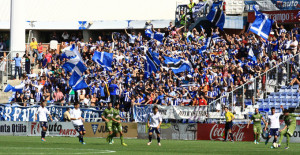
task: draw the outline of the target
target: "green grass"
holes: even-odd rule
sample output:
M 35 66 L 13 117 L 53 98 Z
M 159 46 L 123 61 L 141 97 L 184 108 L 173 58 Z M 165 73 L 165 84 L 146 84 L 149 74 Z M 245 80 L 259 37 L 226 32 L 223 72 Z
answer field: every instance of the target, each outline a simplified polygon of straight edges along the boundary
M 285 144 L 281 148 L 275 149 L 270 149 L 271 143 L 266 146 L 262 143 L 256 145 L 251 142 L 233 142 L 207 141 L 193 141 L 171 140 L 161 140 L 162 146 L 158 147 L 156 139 L 154 139 L 151 146 L 146 146 L 147 140 L 135 139 L 124 139 L 128 146 L 126 147 L 120 145 L 120 139 L 114 139 L 115 143 L 112 145 L 107 144 L 103 138 L 84 138 L 87 144 L 83 145 L 78 142 L 78 138 L 62 137 L 46 137 L 47 142 L 41 142 L 39 137 L 2 136 L 1 136 L 0 137 L 0 154 L 28 154 L 32 155 L 37 154 L 96 154 L 112 152 L 109 154 L 119 154 L 123 155 L 128 154 L 138 154 L 142 155 L 149 154 L 216 154 L 241 154 L 239 155 L 248 154 L 254 154 L 258 155 L 263 154 L 300 154 L 300 144 L 291 143 L 289 151 L 284 149 Z

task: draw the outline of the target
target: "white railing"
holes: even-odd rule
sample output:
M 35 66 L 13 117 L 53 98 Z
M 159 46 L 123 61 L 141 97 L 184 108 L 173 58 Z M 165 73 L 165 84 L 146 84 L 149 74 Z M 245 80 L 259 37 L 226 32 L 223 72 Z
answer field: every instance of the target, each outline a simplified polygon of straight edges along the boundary
M 245 110 L 245 106 L 250 104 L 255 105 L 256 99 L 264 99 L 269 93 L 278 91 L 279 88 L 284 85 L 288 85 L 295 76 L 297 76 L 297 69 L 300 69 L 300 53 L 280 63 L 275 65 L 265 72 L 260 74 L 252 79 L 252 80 L 245 83 L 235 88 L 231 91 L 226 93 L 226 95 L 220 97 L 209 104 L 208 112 L 212 112 L 216 111 L 217 103 L 227 107 L 233 112 L 236 106 L 242 106 L 241 110 L 243 111 Z M 253 85 L 251 86 L 255 89 L 248 89 L 249 85 Z

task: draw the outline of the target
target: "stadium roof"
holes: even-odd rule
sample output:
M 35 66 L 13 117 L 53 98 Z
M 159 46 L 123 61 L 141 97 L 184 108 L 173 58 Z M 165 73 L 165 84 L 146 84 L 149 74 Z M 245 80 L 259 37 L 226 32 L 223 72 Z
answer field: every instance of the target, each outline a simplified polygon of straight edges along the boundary
M 25 11 L 25 15 L 26 21 L 49 22 L 59 22 L 82 21 L 109 21 L 140 20 L 173 20 L 175 17 L 176 4 L 177 0 L 26 0 Z M 9 22 L 10 18 L 10 0 L 0 0 L 0 22 Z

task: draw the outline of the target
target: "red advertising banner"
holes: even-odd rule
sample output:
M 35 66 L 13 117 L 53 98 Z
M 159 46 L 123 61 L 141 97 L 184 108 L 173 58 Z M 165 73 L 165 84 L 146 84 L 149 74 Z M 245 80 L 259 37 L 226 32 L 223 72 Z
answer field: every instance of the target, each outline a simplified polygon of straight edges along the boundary
M 296 19 L 295 18 L 299 10 L 286 10 L 284 11 L 263 11 L 261 12 L 267 14 L 269 18 L 275 21 L 277 21 L 277 23 L 293 23 L 300 22 Z M 255 13 L 253 12 L 248 12 L 248 21 L 249 23 L 253 23 L 255 19 Z
M 220 141 L 224 140 L 225 136 L 225 124 L 202 124 L 198 123 L 197 130 L 197 140 L 220 140 Z M 254 141 L 253 132 L 253 128 L 252 123 L 247 130 L 247 124 L 234 124 L 232 129 L 233 131 L 234 142 L 235 141 Z

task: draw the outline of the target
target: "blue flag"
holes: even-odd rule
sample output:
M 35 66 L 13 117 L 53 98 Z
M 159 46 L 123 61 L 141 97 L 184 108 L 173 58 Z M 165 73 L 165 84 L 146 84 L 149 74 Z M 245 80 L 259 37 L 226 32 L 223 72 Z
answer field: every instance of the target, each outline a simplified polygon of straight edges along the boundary
M 189 64 L 185 63 L 181 64 L 179 68 L 173 68 L 172 70 L 175 74 L 180 73 L 186 71 L 191 71 L 191 66 Z
M 79 58 L 82 62 L 83 60 L 78 50 L 75 45 L 76 44 L 72 44 L 72 45 L 67 47 L 62 50 L 62 58 L 71 59 L 77 58 L 77 59 Z
M 164 33 L 156 32 L 152 33 L 154 32 L 150 29 L 146 29 L 145 32 L 146 37 L 150 38 L 151 39 L 155 39 L 161 42 L 163 41 L 165 33 L 164 35 Z
M 167 64 L 175 64 L 181 61 L 181 59 L 177 59 L 170 57 L 164 56 L 164 60 L 165 58 L 164 63 Z
M 255 6 L 253 6 L 254 11 L 255 9 L 256 17 L 255 15 L 256 19 L 255 20 L 251 25 L 249 30 L 261 37 L 265 39 L 266 40 L 268 40 L 268 37 L 270 33 L 272 26 L 273 22 L 274 22 L 273 20 L 268 18 L 268 17 L 261 13 L 256 10 Z
M 4 92 L 8 92 L 14 89 L 14 87 L 9 84 L 8 83 L 4 91 Z
M 146 29 L 145 32 L 146 37 L 151 38 L 151 40 L 154 36 L 154 34 L 150 29 Z
M 149 58 L 151 57 L 146 56 L 147 61 L 146 65 L 146 69 L 145 67 L 146 71 L 147 72 L 151 73 L 154 72 L 158 72 L 156 71 L 160 68 L 159 67 L 153 60 L 154 59 Z
M 214 25 L 218 27 L 219 27 L 222 31 L 225 23 L 225 16 L 224 12 L 218 7 L 216 10 L 214 7 L 212 7 L 208 15 L 207 14 L 207 19 Z
M 163 41 L 165 33 L 164 35 L 164 33 L 156 32 L 154 34 L 154 39 L 155 39 L 161 42 Z
M 93 56 L 92 59 L 92 60 L 108 70 L 111 70 L 113 59 L 113 53 L 101 52 L 95 51 Z
M 69 81 L 69 85 L 71 86 L 75 85 L 80 78 L 87 69 L 87 68 L 80 59 L 71 59 L 69 60 L 62 65 L 62 68 L 65 69 L 66 72 L 72 72 L 72 74 Z
M 78 90 L 83 89 L 88 87 L 88 86 L 85 81 L 83 77 L 81 77 L 72 88 L 74 90 Z

